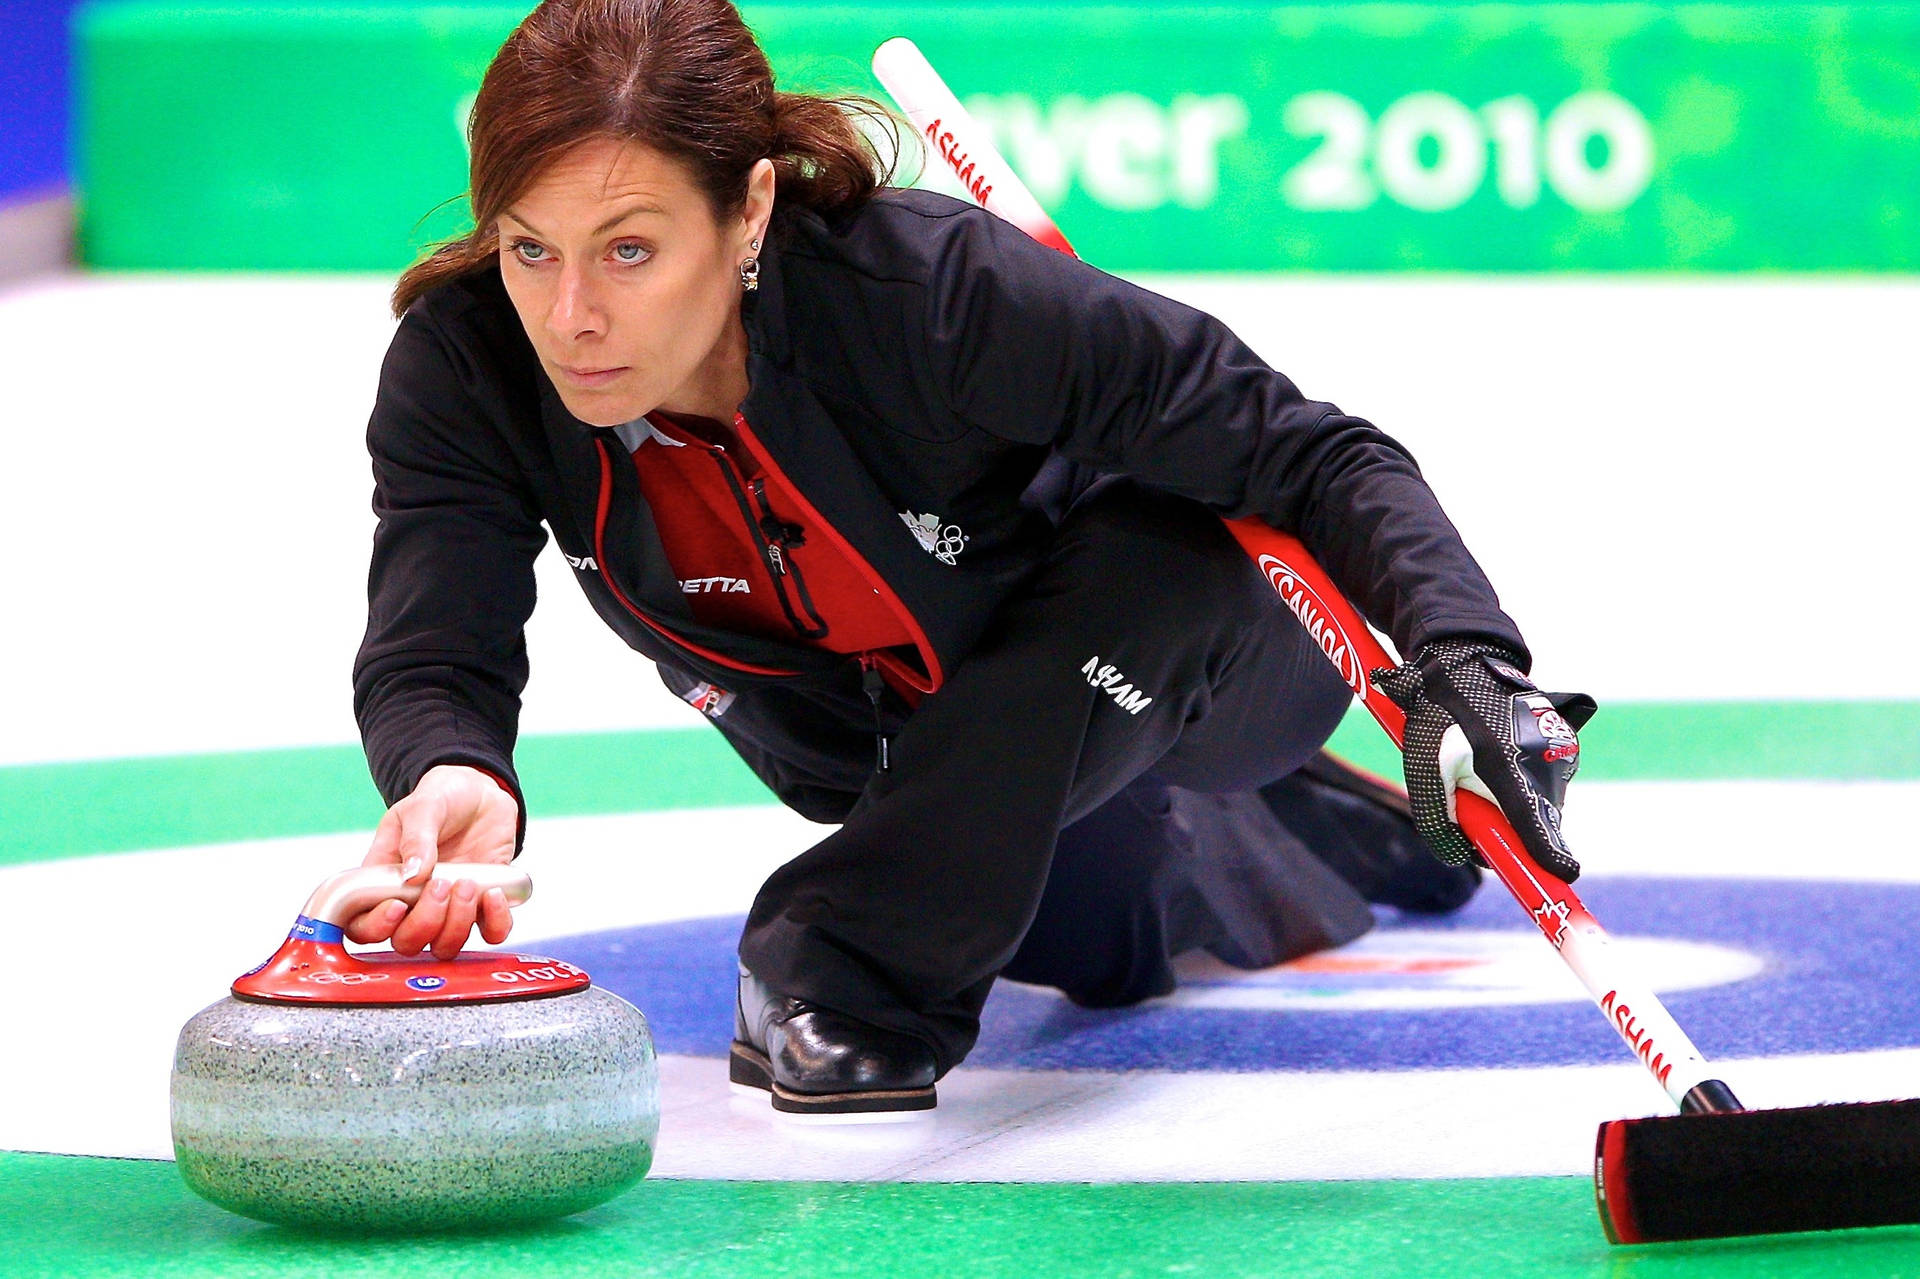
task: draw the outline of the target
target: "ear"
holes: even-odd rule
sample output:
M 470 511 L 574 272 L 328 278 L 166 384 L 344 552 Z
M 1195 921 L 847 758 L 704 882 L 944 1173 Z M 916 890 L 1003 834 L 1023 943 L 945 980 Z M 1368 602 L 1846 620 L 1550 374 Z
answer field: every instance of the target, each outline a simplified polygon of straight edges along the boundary
M 774 207 L 776 183 L 774 166 L 770 160 L 764 158 L 756 162 L 749 174 L 746 197 L 741 214 L 740 247 L 743 256 L 752 256 L 756 251 L 749 246 L 757 240 L 764 244 L 768 224 Z

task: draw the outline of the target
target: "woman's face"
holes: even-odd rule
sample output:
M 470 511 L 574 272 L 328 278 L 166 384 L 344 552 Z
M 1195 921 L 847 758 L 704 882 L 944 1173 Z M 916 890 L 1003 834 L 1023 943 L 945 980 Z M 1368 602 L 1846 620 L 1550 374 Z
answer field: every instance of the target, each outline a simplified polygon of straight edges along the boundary
M 595 138 L 560 156 L 497 220 L 504 285 L 542 365 L 573 416 L 595 426 L 616 426 L 659 408 L 729 421 L 747 389 L 745 337 L 739 314 L 741 261 L 757 255 L 750 243 L 763 235 L 773 200 L 773 166 L 762 159 L 750 175 L 747 202 L 739 214 L 716 222 L 709 205 L 680 162 L 636 142 Z

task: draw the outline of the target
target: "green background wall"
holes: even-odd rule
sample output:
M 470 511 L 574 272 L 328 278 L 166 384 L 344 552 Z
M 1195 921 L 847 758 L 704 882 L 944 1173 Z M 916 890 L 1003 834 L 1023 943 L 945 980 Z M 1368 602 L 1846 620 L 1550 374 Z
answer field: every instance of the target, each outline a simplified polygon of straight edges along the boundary
M 1920 5 L 1391 4 L 1167 7 L 869 4 L 743 5 L 785 88 L 881 94 L 866 67 L 872 48 L 895 33 L 915 37 L 1090 259 L 1115 270 L 1911 270 L 1920 265 Z M 463 111 L 491 55 L 528 6 L 384 4 L 344 8 L 148 4 L 100 3 L 82 14 L 79 52 L 81 236 L 85 260 L 102 267 L 392 270 L 461 225 Z

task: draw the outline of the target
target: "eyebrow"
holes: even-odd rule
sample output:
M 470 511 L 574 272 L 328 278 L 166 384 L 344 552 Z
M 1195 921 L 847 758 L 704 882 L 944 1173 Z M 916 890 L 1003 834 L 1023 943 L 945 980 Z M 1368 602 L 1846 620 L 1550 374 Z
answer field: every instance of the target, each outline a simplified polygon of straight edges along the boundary
M 667 210 L 651 203 L 640 203 L 631 206 L 602 223 L 590 233 L 596 236 L 602 234 L 639 213 L 650 213 L 667 216 Z M 535 228 L 515 211 L 510 209 L 503 212 L 503 216 L 510 217 L 536 236 L 542 239 L 550 238 Z

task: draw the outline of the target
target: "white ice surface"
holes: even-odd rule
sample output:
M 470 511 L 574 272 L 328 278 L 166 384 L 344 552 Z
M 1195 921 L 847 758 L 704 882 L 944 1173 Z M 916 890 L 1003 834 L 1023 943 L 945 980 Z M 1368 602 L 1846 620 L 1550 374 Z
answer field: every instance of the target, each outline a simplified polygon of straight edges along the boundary
M 1890 278 L 1143 277 L 1141 282 L 1214 311 L 1308 392 L 1372 419 L 1411 448 L 1536 649 L 1540 679 L 1620 698 L 1920 697 L 1920 665 L 1898 661 L 1917 618 L 1906 563 L 1920 423 L 1908 367 L 1920 282 Z M 13 675 L 0 725 L 0 764 L 353 741 L 347 671 L 362 627 L 370 486 L 361 435 L 390 328 L 382 278 L 114 275 L 0 289 L 1 593 L 0 661 Z M 861 1178 L 1349 1177 L 1584 1172 L 1595 1121 L 1665 1105 L 1638 1067 L 1281 1075 L 955 1071 L 930 1122 L 851 1129 L 800 1127 L 728 1095 L 718 1060 L 667 1058 L 660 1175 Z M 277 927 L 321 877 L 362 857 L 365 833 L 0 867 L 0 1026 L 0 1148 L 167 1156 L 165 1082 L 177 1027 L 276 944 Z M 1568 830 L 1590 873 L 1918 880 L 1912 784 L 1580 784 Z M 822 833 L 780 809 L 537 820 L 527 853 L 540 893 L 519 915 L 517 944 L 600 929 L 743 911 L 764 873 Z M 696 722 L 596 620 L 551 551 L 542 557 L 525 732 L 597 731 Z M 1722 1063 L 1754 1105 L 1911 1093 L 1914 1052 Z
M 831 1128 L 782 1120 L 765 1104 L 729 1095 L 720 1058 L 664 1058 L 662 1131 L 659 1176 L 824 1179 L 1193 1179 L 1471 1176 L 1584 1171 L 1597 1121 L 1664 1111 L 1666 1099 L 1625 1055 L 1619 1065 L 1525 1069 L 1273 1073 L 1004 1071 L 962 1066 L 942 1082 L 936 1116 L 917 1123 Z M 165 1089 L 178 1027 L 278 944 L 277 927 L 322 877 L 362 856 L 366 837 L 354 834 L 152 851 L 0 868 L 0 967 L 29 977 L 0 985 L 0 1020 L 16 1037 L 0 1064 L 0 1148 L 146 1157 L 170 1156 Z M 1920 783 L 1593 784 L 1581 789 L 1569 828 L 1592 874 L 1843 878 L 1867 882 L 1920 883 L 1913 840 L 1883 837 L 1920 799 Z M 512 946 L 605 929 L 744 912 L 762 877 L 822 832 L 776 806 L 538 821 L 524 861 L 538 888 L 517 914 Z M 1910 1094 L 1920 1050 L 1718 1062 L 1749 1104 L 1798 1104 Z M 1561 970 L 1544 941 L 1535 954 L 1543 975 Z M 1844 858 L 1808 853 L 1822 846 L 1849 850 Z
M 672 1057 L 664 1061 L 662 1133 L 655 1176 L 848 1180 L 1007 1181 L 1299 1180 L 1566 1175 L 1590 1173 L 1595 1127 L 1605 1120 L 1671 1112 L 1666 1100 L 1636 1065 L 1445 1071 L 1297 1073 L 998 1071 L 961 1067 L 939 1085 L 940 1105 L 924 1123 L 831 1128 L 778 1118 L 765 1103 L 728 1092 L 720 1062 Z M 1900 1096 L 1912 1091 L 1920 1050 L 1718 1061 L 1748 1106 L 1767 1107 Z

